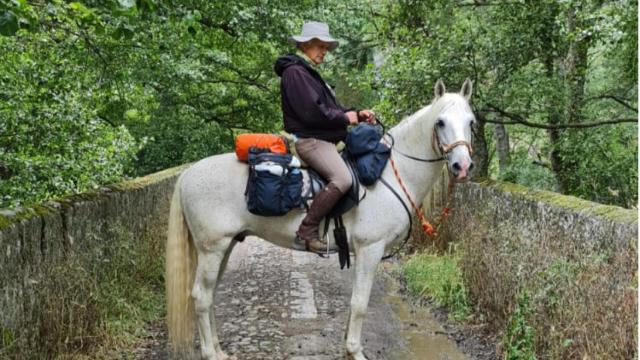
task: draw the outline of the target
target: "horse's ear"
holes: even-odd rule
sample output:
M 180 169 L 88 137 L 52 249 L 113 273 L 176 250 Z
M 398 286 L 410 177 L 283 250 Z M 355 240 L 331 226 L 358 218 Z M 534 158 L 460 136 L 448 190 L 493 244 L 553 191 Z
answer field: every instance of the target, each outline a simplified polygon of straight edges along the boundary
M 462 96 L 468 101 L 471 97 L 473 90 L 473 84 L 472 82 L 468 77 L 464 82 L 461 89 L 460 94 Z
M 446 90 L 446 88 L 444 83 L 441 78 L 436 83 L 434 89 L 435 97 L 438 98 L 445 94 Z

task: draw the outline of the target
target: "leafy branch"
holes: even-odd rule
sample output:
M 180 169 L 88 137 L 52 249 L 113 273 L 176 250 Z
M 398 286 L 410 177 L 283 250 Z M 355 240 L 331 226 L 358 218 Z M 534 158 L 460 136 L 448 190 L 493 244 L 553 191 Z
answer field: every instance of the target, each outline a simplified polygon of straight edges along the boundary
M 491 123 L 508 125 L 517 124 L 523 125 L 534 128 L 551 129 L 585 128 L 595 127 L 614 124 L 625 123 L 638 123 L 638 118 L 615 118 L 617 119 L 580 123 L 556 124 L 543 124 L 529 121 L 522 116 L 521 115 L 505 111 L 491 104 L 487 104 L 488 107 L 484 109 L 480 109 L 479 112 L 484 113 L 496 113 L 503 117 L 510 119 L 512 121 L 504 121 L 485 118 L 485 122 Z
M 606 99 L 612 100 L 625 107 L 626 108 L 635 112 L 639 112 L 637 108 L 632 106 L 629 102 L 630 101 L 614 95 L 610 95 L 607 94 L 588 98 L 584 101 L 601 100 L 608 100 Z

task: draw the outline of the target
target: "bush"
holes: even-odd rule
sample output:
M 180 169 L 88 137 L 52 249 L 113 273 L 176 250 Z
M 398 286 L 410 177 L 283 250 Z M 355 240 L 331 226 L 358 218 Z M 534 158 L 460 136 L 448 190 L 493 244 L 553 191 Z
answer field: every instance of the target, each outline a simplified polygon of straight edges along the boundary
M 531 325 L 529 324 L 531 315 L 534 311 L 531 307 L 529 294 L 525 291 L 519 295 L 516 309 L 512 314 L 509 326 L 504 339 L 505 350 L 504 360 L 536 360 L 536 356 L 534 352 L 534 331 Z

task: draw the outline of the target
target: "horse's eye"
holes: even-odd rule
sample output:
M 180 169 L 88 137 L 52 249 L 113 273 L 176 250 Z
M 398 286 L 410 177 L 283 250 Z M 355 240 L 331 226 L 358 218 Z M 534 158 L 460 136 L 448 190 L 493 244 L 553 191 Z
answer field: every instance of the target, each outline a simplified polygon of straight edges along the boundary
M 470 122 L 470 126 L 473 127 L 475 124 L 476 122 L 473 118 Z
M 445 123 L 442 119 L 438 119 L 436 123 L 436 124 L 439 128 L 443 128 L 445 125 Z

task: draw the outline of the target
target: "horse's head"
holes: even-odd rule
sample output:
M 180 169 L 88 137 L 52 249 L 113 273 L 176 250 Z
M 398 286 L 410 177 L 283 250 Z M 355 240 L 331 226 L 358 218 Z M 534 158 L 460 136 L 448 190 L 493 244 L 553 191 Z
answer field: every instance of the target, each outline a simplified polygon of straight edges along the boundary
M 460 93 L 446 93 L 446 89 L 444 83 L 439 79 L 435 86 L 435 98 L 432 105 L 438 113 L 433 126 L 433 144 L 437 149 L 447 160 L 449 171 L 457 181 L 464 181 L 468 179 L 469 173 L 473 168 L 474 165 L 471 156 L 473 152 L 471 145 L 471 127 L 475 121 L 475 117 L 468 102 L 472 93 L 472 82 L 467 78 L 462 87 Z

